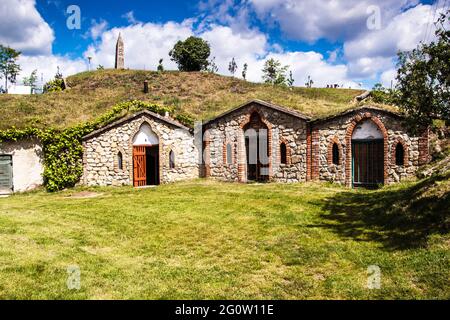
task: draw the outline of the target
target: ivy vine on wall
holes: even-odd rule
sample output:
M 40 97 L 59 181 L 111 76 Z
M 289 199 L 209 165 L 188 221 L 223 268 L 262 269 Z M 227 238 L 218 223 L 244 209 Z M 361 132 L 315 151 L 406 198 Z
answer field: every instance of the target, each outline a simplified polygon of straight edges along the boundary
M 173 113 L 175 108 L 145 102 L 136 100 L 116 104 L 110 111 L 104 114 L 94 121 L 78 125 L 64 130 L 29 128 L 22 129 L 12 128 L 5 130 L 0 130 L 0 142 L 13 141 L 36 138 L 40 140 L 42 144 L 44 157 L 44 168 L 43 177 L 45 186 L 48 192 L 53 192 L 75 186 L 80 179 L 83 173 L 82 155 L 83 156 L 82 138 L 86 135 L 117 120 L 127 114 L 137 112 L 143 110 L 148 110 L 163 115 L 167 112 Z M 174 118 L 187 126 L 192 126 L 193 120 L 189 115 L 179 114 Z

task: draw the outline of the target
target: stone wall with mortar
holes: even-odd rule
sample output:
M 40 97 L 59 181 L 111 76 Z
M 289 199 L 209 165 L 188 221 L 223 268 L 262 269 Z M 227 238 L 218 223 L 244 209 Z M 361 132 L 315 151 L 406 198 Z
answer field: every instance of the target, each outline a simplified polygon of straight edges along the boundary
M 194 144 L 194 136 L 188 131 L 177 127 L 157 118 L 147 115 L 143 115 L 113 127 L 102 133 L 88 139 L 83 143 L 84 151 L 83 161 L 84 165 L 83 184 L 91 186 L 108 186 L 133 185 L 133 139 L 143 124 L 147 123 L 159 139 L 159 145 L 160 183 L 167 183 L 199 177 L 198 152 Z M 175 153 L 175 167 L 170 169 L 169 154 L 171 150 Z M 118 158 L 119 151 L 123 158 L 123 169 L 119 169 Z
M 224 181 L 247 182 L 244 126 L 248 123 L 252 113 L 257 112 L 268 128 L 269 152 L 269 181 L 284 182 L 290 183 L 306 181 L 306 154 L 307 150 L 306 139 L 307 124 L 305 120 L 265 106 L 254 103 L 237 110 L 208 124 L 207 127 L 205 156 L 206 160 L 206 175 Z M 283 141 L 287 147 L 287 164 L 280 164 L 280 145 Z M 227 163 L 226 150 L 226 144 L 231 144 L 232 154 L 232 163 Z
M 389 113 L 371 108 L 363 108 L 350 113 L 314 123 L 311 124 L 312 138 L 312 157 L 311 162 L 312 180 L 317 179 L 335 182 L 351 186 L 351 138 L 353 131 L 359 123 L 366 120 L 372 121 L 377 125 L 384 137 L 384 171 L 385 183 L 388 184 L 399 181 L 415 174 L 420 164 L 427 161 L 428 146 L 426 137 L 413 137 L 409 135 L 400 118 Z M 401 143 L 405 150 L 404 163 L 402 166 L 396 165 L 395 150 L 397 143 Z M 337 143 L 339 148 L 339 164 L 337 165 L 332 163 L 332 147 L 333 143 Z

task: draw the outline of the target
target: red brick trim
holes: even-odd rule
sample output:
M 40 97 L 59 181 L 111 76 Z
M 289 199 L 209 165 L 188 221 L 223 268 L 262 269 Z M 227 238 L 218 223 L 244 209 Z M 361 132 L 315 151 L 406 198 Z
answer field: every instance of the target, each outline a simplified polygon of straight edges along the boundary
M 223 144 L 223 151 L 222 149 L 223 155 L 223 165 L 228 166 L 226 165 L 231 165 L 235 164 L 236 157 L 235 154 L 235 145 L 231 142 L 227 140 L 225 140 Z M 231 146 L 231 164 L 228 163 L 227 158 L 227 145 L 230 144 Z
M 406 143 L 402 138 L 398 137 L 393 143 L 391 146 L 391 163 L 393 166 L 397 166 L 396 161 L 396 149 L 398 144 L 401 144 L 403 148 L 404 154 L 403 161 L 403 165 L 401 166 L 408 167 L 409 159 L 409 151 L 408 147 Z
M 306 181 L 310 181 L 311 180 L 312 172 L 312 141 L 311 128 L 309 125 L 307 128 L 307 135 L 306 140 L 307 144 L 306 161 L 307 172 L 306 173 Z
M 206 178 L 210 177 L 211 173 L 210 166 L 210 134 L 208 130 L 206 130 L 203 137 L 204 141 L 203 140 L 204 150 L 203 156 L 204 170 L 204 175 Z
M 272 130 L 273 126 L 263 115 L 257 108 L 253 106 L 248 111 L 242 119 L 239 125 L 241 130 L 239 131 L 241 132 L 238 147 L 238 177 L 240 182 L 247 182 L 246 169 L 246 159 L 245 144 L 244 127 L 250 122 L 251 114 L 257 113 L 263 123 L 267 126 L 268 130 L 268 144 L 269 172 L 269 180 L 271 180 L 273 175 L 272 162 Z
M 339 152 L 339 160 L 338 165 L 340 165 L 342 164 L 343 156 L 343 149 L 338 137 L 336 136 L 335 136 L 330 139 L 327 150 L 327 162 L 329 167 L 333 166 L 337 166 L 333 163 L 333 148 L 334 144 L 337 144 Z
M 419 138 L 418 144 L 419 158 L 419 165 L 423 165 L 427 164 L 430 160 L 429 147 L 429 128 L 428 128 L 424 130 Z
M 227 147 L 226 149 L 227 144 L 224 140 L 222 147 L 222 161 L 225 166 L 227 163 Z
M 320 154 L 319 147 L 320 149 L 319 140 L 319 131 L 317 128 L 313 128 L 311 135 L 311 180 L 315 180 L 319 179 L 319 162 Z
M 373 115 L 369 112 L 365 112 L 365 113 L 354 116 L 351 120 L 348 126 L 345 139 L 346 143 L 346 153 L 345 176 L 345 181 L 347 186 L 350 187 L 352 186 L 352 173 L 351 169 L 352 157 L 352 138 L 353 132 L 359 122 L 370 119 L 378 126 L 382 133 L 384 138 L 384 182 L 388 181 L 388 152 L 389 154 L 388 145 L 388 134 L 386 129 L 384 125 L 380 119 L 375 115 Z
M 279 146 L 277 154 L 277 163 L 280 164 L 281 164 L 281 145 L 284 143 L 286 147 L 286 164 L 284 165 L 289 165 L 292 163 L 291 160 L 291 148 L 290 148 L 288 140 L 283 137 L 280 138 Z

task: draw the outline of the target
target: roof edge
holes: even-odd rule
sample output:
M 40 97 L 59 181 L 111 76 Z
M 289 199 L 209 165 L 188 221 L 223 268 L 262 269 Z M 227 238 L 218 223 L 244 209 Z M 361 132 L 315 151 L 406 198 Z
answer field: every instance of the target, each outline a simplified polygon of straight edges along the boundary
M 248 106 L 254 103 L 257 104 L 285 113 L 304 120 L 309 122 L 312 118 L 295 110 L 282 106 L 267 102 L 262 100 L 257 99 L 253 99 L 251 100 L 246 102 L 221 114 L 203 123 L 203 125 L 207 125 L 213 123 L 218 120 L 238 110 Z
M 374 106 L 368 105 L 363 105 L 365 106 L 361 106 L 345 110 L 336 114 L 331 115 L 317 118 L 311 120 L 310 123 L 317 123 L 329 120 L 347 115 L 351 113 L 366 109 L 369 110 L 374 110 L 386 113 L 400 118 L 404 118 L 404 115 L 399 112 L 397 112 L 390 110 Z
M 127 116 L 127 115 L 121 118 L 94 131 L 89 134 L 85 135 L 82 139 L 84 141 L 88 140 L 92 138 L 105 132 L 110 129 L 120 125 L 128 121 L 130 121 L 138 117 L 143 115 L 147 115 L 162 121 L 166 123 L 182 129 L 187 131 L 191 130 L 187 127 L 170 118 L 164 117 L 158 114 L 148 110 L 142 110 Z

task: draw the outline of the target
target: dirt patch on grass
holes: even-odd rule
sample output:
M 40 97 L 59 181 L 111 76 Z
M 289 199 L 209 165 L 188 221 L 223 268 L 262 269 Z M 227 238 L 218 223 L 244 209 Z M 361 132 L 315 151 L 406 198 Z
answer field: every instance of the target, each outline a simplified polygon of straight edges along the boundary
M 89 191 L 85 191 L 81 192 L 75 193 L 67 197 L 70 198 L 77 199 L 92 198 L 96 198 L 101 196 L 105 194 L 102 193 L 90 192 Z

